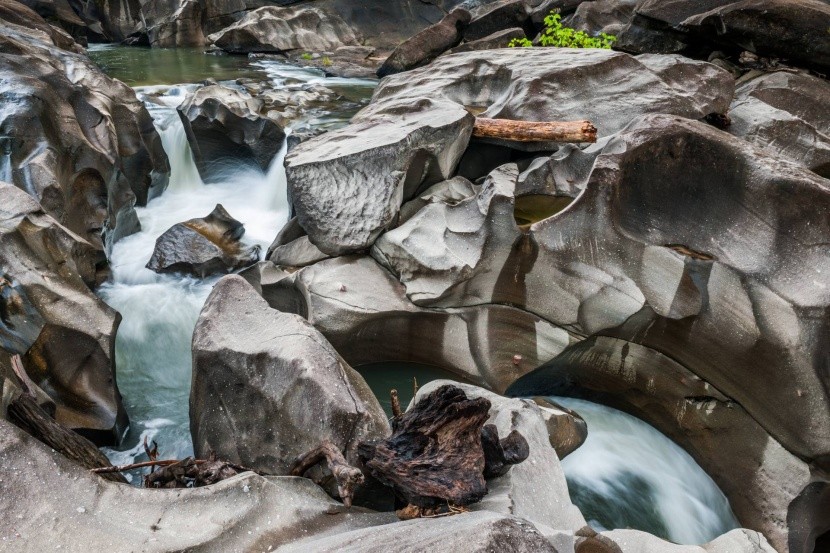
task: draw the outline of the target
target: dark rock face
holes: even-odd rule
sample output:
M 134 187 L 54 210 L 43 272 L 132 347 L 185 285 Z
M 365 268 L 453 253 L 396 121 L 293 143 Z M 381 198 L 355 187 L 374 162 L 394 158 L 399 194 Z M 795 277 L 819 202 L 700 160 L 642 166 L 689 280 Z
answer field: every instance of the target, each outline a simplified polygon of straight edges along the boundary
M 385 438 L 391 432 L 383 410 L 361 376 L 349 367 L 319 332 L 300 316 L 274 311 L 244 279 L 228 275 L 217 284 L 202 310 L 193 338 L 193 358 L 194 372 L 190 403 L 192 435 L 197 456 L 213 451 L 221 458 L 274 474 L 286 474 L 296 457 L 318 446 L 323 439 L 330 439 L 353 465 L 357 462 L 357 441 Z
M 516 27 L 497 32 L 480 39 L 464 43 L 449 50 L 449 53 L 457 53 L 482 50 L 486 50 L 506 47 L 513 39 L 527 38 L 524 30 L 518 27 Z
M 563 25 L 583 31 L 593 36 L 603 33 L 616 36 L 628 25 L 633 17 L 635 8 L 638 0 L 596 0 L 580 3 L 575 12 L 562 20 Z
M 213 182 L 221 173 L 224 160 L 229 160 L 246 162 L 263 171 L 267 170 L 271 162 L 282 147 L 286 136 L 281 126 L 270 118 L 260 115 L 265 103 L 245 93 L 222 85 L 212 85 L 198 89 L 187 98 L 178 109 L 199 173 L 205 182 Z
M 359 113 L 348 127 L 327 133 L 300 144 L 287 155 L 286 164 L 289 191 L 300 224 L 307 233 L 311 242 L 327 255 L 338 255 L 367 249 L 380 234 L 394 222 L 403 201 L 409 199 L 421 189 L 447 178 L 453 173 L 472 133 L 473 117 L 458 104 L 421 98 L 413 101 L 383 103 L 370 111 Z
M 380 78 L 405 71 L 427 64 L 447 50 L 459 44 L 462 37 L 462 31 L 471 19 L 470 13 L 462 9 L 456 9 L 436 24 L 431 26 L 403 42 L 390 55 L 376 73 Z
M 530 3 L 526 0 L 509 0 L 488 4 L 476 11 L 474 17 L 463 33 L 465 41 L 473 41 L 481 39 L 497 32 L 516 27 L 522 28 L 529 35 L 535 35 L 535 30 L 530 20 L 531 8 Z
M 827 100 L 830 96 L 830 83 L 823 79 L 804 74 L 780 71 L 761 75 L 745 81 L 739 85 L 729 115 L 732 122 L 729 132 L 771 152 L 801 164 L 822 176 L 830 177 L 830 104 Z
M 212 275 L 232 272 L 252 265 L 259 261 L 260 250 L 259 246 L 246 247 L 240 241 L 245 231 L 243 224 L 232 218 L 220 203 L 206 218 L 193 219 L 173 226 L 157 239 L 155 249 L 146 267 L 159 273 L 182 273 L 201 278 Z
M 51 28 L 37 15 L 24 6 L 8 0 L 0 5 L 4 26 L 0 44 L 0 72 L 5 76 L 0 85 L 0 94 L 4 99 L 0 120 L 0 176 L 33 195 L 51 215 L 99 249 L 112 242 L 114 237 L 129 234 L 138 228 L 132 205 L 143 204 L 166 187 L 169 165 L 150 115 L 129 87 L 104 75 L 89 59 L 75 51 L 78 47 L 67 37 Z
M 350 27 L 335 14 L 313 7 L 282 8 L 267 6 L 250 12 L 234 24 L 208 37 L 209 41 L 225 51 L 235 53 L 263 52 L 272 53 L 282 53 L 296 50 L 309 51 L 321 51 L 332 50 L 342 46 L 358 44 L 357 38 Z
M 0 183 L 0 270 L 3 286 L 2 348 L 22 355 L 25 368 L 32 381 L 54 400 L 56 418 L 58 422 L 81 433 L 99 443 L 111 444 L 117 442 L 127 425 L 127 419 L 115 381 L 114 366 L 114 339 L 120 317 L 87 288 L 95 279 L 95 247 L 54 221 L 28 194 L 9 184 Z
M 695 15 L 683 21 L 681 25 L 693 34 L 715 43 L 720 43 L 745 49 L 760 55 L 787 59 L 793 63 L 825 72 L 830 70 L 830 41 L 828 37 L 828 22 L 830 18 L 830 5 L 820 0 L 744 0 L 730 3 L 710 11 L 697 11 Z

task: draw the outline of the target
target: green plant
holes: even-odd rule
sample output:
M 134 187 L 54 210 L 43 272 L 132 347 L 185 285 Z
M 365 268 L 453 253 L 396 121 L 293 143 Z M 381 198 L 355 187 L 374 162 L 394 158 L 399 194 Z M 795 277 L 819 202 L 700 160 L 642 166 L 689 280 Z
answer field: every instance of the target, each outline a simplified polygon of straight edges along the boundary
M 333 64 L 332 60 L 328 56 L 324 56 L 321 60 L 321 64 L 326 67 L 328 67 L 332 65 Z
M 593 37 L 582 31 L 563 26 L 561 22 L 561 15 L 553 10 L 544 20 L 545 26 L 539 38 L 540 46 L 574 48 L 591 48 L 610 49 L 617 38 L 612 35 L 602 33 L 597 37 Z M 529 47 L 533 46 L 532 42 L 526 38 L 510 40 L 508 47 Z
M 313 59 L 313 55 L 311 53 L 305 52 L 307 53 L 303 53 L 300 57 L 305 60 L 309 60 Z

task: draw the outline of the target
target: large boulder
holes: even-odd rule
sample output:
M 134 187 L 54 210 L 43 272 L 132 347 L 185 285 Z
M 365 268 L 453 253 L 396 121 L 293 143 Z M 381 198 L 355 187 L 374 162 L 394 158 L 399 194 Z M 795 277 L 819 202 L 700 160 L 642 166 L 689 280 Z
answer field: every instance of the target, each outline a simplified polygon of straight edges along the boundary
M 454 373 L 460 379 L 501 392 L 519 377 L 561 352 L 573 340 L 567 332 L 524 310 L 502 305 L 483 304 L 459 309 L 424 309 L 413 304 L 406 298 L 404 289 L 395 277 L 368 256 L 348 256 L 319 262 L 288 275 L 273 269 L 245 275 L 255 282 L 270 305 L 276 309 L 301 315 L 310 321 L 352 366 L 379 362 L 398 361 L 422 363 L 440 367 Z
M 471 16 L 468 11 L 461 9 L 455 9 L 440 21 L 403 42 L 394 50 L 377 71 L 377 75 L 382 78 L 388 75 L 405 71 L 427 64 L 447 50 L 461 43 L 463 29 L 470 22 Z
M 466 52 L 442 56 L 437 63 L 384 79 L 375 91 L 372 102 L 360 115 L 382 108 L 390 101 L 413 101 L 422 96 L 454 102 L 462 106 L 475 107 L 482 117 L 501 118 L 531 121 L 559 121 L 587 119 L 595 123 L 600 137 L 618 132 L 637 116 L 648 113 L 667 113 L 698 120 L 713 113 L 725 114 L 732 99 L 735 84 L 729 73 L 711 64 L 676 56 L 634 56 L 609 50 L 553 48 L 504 48 L 482 52 Z
M 487 3 L 474 12 L 474 16 L 463 33 L 465 41 L 475 41 L 504 30 L 519 27 L 529 36 L 535 36 L 535 29 L 531 19 L 532 5 L 528 0 L 502 0 L 497 2 Z
M 663 354 L 626 340 L 598 335 L 574 345 L 548 363 L 518 380 L 507 392 L 516 395 L 541 394 L 577 396 L 606 403 L 629 412 L 650 423 L 685 448 L 712 477 L 729 499 L 731 507 L 743 525 L 763 533 L 780 551 L 807 553 L 812 552 L 812 540 L 830 528 L 830 483 L 814 476 L 809 465 L 789 452 L 753 419 L 740 404 L 727 397 L 714 386 Z
M 824 79 L 801 73 L 779 71 L 771 73 L 757 75 L 740 83 L 730 110 L 731 123 L 729 132 L 767 150 L 805 166 L 822 176 L 830 177 L 830 103 L 826 102 L 830 94 L 830 84 Z
M 232 275 L 224 278 L 215 286 L 200 315 L 193 337 L 193 377 L 190 402 L 191 431 L 196 455 L 204 457 L 212 451 L 222 458 L 273 474 L 286 474 L 296 457 L 318 446 L 325 439 L 331 440 L 352 464 L 358 464 L 357 441 L 386 438 L 390 432 L 384 412 L 362 377 L 349 366 L 319 332 L 300 316 L 273 310 L 243 278 Z
M 0 176 L 33 195 L 52 216 L 98 248 L 138 229 L 138 222 L 133 209 L 135 203 L 142 205 L 150 198 L 161 193 L 168 182 L 169 165 L 151 117 L 132 89 L 119 81 L 109 78 L 85 56 L 63 41 L 66 37 L 56 32 L 50 34 L 44 29 L 51 29 L 39 16 L 21 4 L 8 0 L 3 0 L 1 13 L 3 28 L 0 44 L 0 71 L 5 77 L 0 83 L 0 94 L 4 99 L 4 108 L 0 114 L 0 148 L 5 154 L 0 160 Z
M 199 88 L 189 95 L 177 109 L 190 145 L 197 168 L 203 180 L 207 183 L 220 179 L 226 162 L 245 163 L 265 172 L 284 144 L 286 134 L 277 122 L 260 114 L 265 106 L 264 101 L 242 91 L 222 85 L 211 85 Z
M 454 172 L 470 138 L 474 118 L 460 104 L 424 98 L 384 102 L 370 111 L 358 114 L 347 127 L 326 133 L 301 144 L 290 152 L 285 161 L 289 193 L 300 224 L 307 233 L 311 243 L 327 254 L 338 255 L 367 249 L 384 230 L 394 223 L 402 202 L 411 198 L 422 189 L 450 177 Z
M 313 7 L 282 8 L 271 6 L 266 6 L 247 13 L 242 19 L 230 26 L 209 36 L 207 41 L 228 52 L 237 53 L 259 52 L 282 53 L 298 50 L 310 52 L 332 50 L 341 46 L 358 44 L 357 38 L 351 28 L 335 14 Z
M 158 238 L 151 258 L 147 265 L 148 268 L 159 273 L 181 273 L 201 278 L 217 274 L 225 274 L 248 267 L 259 261 L 260 246 L 246 246 L 240 241 L 245 231 L 243 224 L 231 217 L 221 204 L 217 205 L 207 217 L 193 219 L 174 225 Z
M 0 274 L 2 278 L 3 322 L 0 328 L 0 347 L 9 352 L 23 355 L 24 368 L 34 383 L 51 397 L 55 404 L 55 416 L 58 422 L 81 433 L 99 443 L 116 443 L 128 424 L 115 380 L 114 351 L 115 332 L 121 317 L 90 291 L 88 285 L 95 281 L 95 247 L 61 225 L 45 212 L 32 197 L 10 184 L 0 183 Z

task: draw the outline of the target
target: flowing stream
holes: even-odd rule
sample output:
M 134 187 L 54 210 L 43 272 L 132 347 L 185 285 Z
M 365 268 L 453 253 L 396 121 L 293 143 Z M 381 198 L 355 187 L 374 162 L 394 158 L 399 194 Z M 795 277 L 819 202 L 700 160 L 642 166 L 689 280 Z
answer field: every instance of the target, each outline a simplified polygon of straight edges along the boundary
M 341 95 L 337 103 L 310 111 L 297 126 L 328 129 L 343 125 L 371 94 L 374 81 L 326 78 L 322 73 L 273 61 L 213 56 L 187 50 L 158 50 L 104 46 L 90 48 L 90 56 L 114 76 L 132 84 L 151 112 L 172 166 L 168 191 L 137 211 L 143 230 L 116 243 L 111 256 L 112 279 L 98 293 L 123 316 L 116 340 L 117 379 L 131 423 L 121 447 L 104 449 L 114 465 L 144 460 L 143 441 L 157 441 L 161 458 L 181 458 L 193 453 L 189 429 L 189 396 L 191 376 L 191 337 L 198 315 L 217 278 L 201 280 L 173 275 L 159 275 L 145 268 L 154 248 L 155 240 L 174 224 L 209 214 L 218 202 L 247 227 L 243 242 L 267 247 L 288 217 L 283 148 L 265 174 L 240 164 L 225 167 L 220 181 L 206 186 L 199 177 L 176 108 L 198 81 L 211 77 L 221 81 L 239 78 L 267 80 L 273 88 L 300 90 L 309 85 L 323 84 Z M 703 543 L 738 525 L 724 495 L 688 454 L 655 429 L 633 417 L 593 403 L 557 397 L 558 402 L 579 412 L 587 420 L 590 434 L 585 444 L 562 462 L 572 498 L 595 528 L 638 528 L 679 543 Z M 398 388 L 404 406 L 411 399 L 413 378 L 420 384 L 449 375 L 444 370 L 416 364 L 382 363 L 358 368 L 389 413 L 389 389 Z

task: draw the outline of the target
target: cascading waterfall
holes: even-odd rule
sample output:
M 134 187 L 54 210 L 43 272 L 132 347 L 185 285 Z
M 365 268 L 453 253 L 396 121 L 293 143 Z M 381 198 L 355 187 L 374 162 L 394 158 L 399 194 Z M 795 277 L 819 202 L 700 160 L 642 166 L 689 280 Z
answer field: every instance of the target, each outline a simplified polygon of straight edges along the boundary
M 192 454 L 188 409 L 191 374 L 191 336 L 201 308 L 217 278 L 201 280 L 175 275 L 161 275 L 145 268 L 158 237 L 176 223 L 208 215 L 218 202 L 247 227 L 243 242 L 267 248 L 279 228 L 288 220 L 288 210 L 283 162 L 285 145 L 266 174 L 246 166 L 225 166 L 221 182 L 207 185 L 202 182 L 192 157 L 182 124 L 175 110 L 192 86 L 168 88 L 150 87 L 136 90 L 146 100 L 152 93 L 152 101 L 147 101 L 171 164 L 170 183 L 165 193 L 137 211 L 143 229 L 138 233 L 123 239 L 115 245 L 111 256 L 112 280 L 100 289 L 101 297 L 123 316 L 116 340 L 116 359 L 118 383 L 131 419 L 131 427 L 120 450 L 105 450 L 115 464 L 132 462 L 143 453 L 143 441 L 157 440 L 162 458 L 180 458 Z
M 637 418 L 612 408 L 583 400 L 556 397 L 552 400 L 579 413 L 588 423 L 588 436 L 586 442 L 562 461 L 572 499 L 595 529 L 637 528 L 681 544 L 701 544 L 739 526 L 726 498 L 717 486 L 688 453 L 654 428 Z

